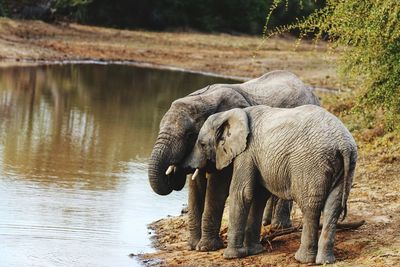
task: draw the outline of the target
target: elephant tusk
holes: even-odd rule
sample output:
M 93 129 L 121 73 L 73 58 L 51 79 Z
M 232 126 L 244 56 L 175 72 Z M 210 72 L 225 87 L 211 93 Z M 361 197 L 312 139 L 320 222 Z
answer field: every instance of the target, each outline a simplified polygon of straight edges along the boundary
M 198 176 L 199 170 L 200 169 L 196 169 L 194 173 L 195 174 L 193 174 L 191 179 L 194 180 L 196 180 L 194 179 Z
M 166 171 L 166 173 L 165 173 L 167 176 L 174 172 L 176 168 L 174 165 L 170 165 Z

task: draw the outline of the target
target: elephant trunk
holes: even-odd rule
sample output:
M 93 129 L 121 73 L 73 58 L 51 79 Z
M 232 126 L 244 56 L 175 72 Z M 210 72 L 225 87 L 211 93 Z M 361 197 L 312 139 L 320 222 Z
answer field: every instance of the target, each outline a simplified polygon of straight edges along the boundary
M 149 163 L 148 172 L 149 181 L 152 188 L 154 192 L 160 195 L 166 195 L 170 194 L 174 190 L 181 190 L 185 183 L 186 179 L 186 175 L 183 171 L 178 169 L 168 175 L 165 174 L 169 168 L 172 164 L 177 164 L 177 159 L 181 152 L 183 154 L 178 147 L 178 141 L 170 141 L 170 136 L 169 138 L 161 137 L 159 136 L 155 145 L 152 152 Z

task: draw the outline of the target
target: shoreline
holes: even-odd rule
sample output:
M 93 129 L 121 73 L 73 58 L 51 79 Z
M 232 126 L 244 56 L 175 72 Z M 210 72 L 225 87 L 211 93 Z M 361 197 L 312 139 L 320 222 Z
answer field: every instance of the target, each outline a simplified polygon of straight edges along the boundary
M 184 68 L 166 65 L 161 65 L 144 62 L 130 61 L 118 61 L 108 60 L 110 61 L 91 59 L 85 60 L 20 60 L 0 61 L 0 68 L 14 67 L 19 66 L 23 67 L 26 66 L 54 65 L 75 64 L 87 64 L 110 65 L 119 65 L 132 66 L 142 68 L 148 68 L 162 70 L 181 72 L 196 74 L 214 77 L 234 80 L 240 82 L 244 82 L 252 79 L 251 77 L 237 76 L 226 75 L 217 73 L 197 70 L 188 69 Z M 339 88 L 341 89 L 326 87 L 315 86 L 309 85 L 313 90 L 318 91 L 324 93 L 334 93 L 349 92 L 352 90 L 348 88 Z
M 184 68 L 166 65 L 162 65 L 154 64 L 146 62 L 113 60 L 107 60 L 88 59 L 86 60 L 18 60 L 0 61 L 0 68 L 14 67 L 21 66 L 21 67 L 28 66 L 53 65 L 76 64 L 87 64 L 110 65 L 119 65 L 132 66 L 142 68 L 148 68 L 162 70 L 181 72 L 197 74 L 219 78 L 229 79 L 236 80 L 239 82 L 243 82 L 251 79 L 251 77 L 235 76 L 226 75 L 217 73 L 197 70 L 187 69 Z

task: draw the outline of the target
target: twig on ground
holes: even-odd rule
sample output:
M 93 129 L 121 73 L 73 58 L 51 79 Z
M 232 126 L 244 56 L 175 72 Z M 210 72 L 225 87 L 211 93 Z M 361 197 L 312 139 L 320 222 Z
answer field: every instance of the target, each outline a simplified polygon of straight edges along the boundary
M 298 225 L 300 226 L 292 227 L 275 231 L 263 237 L 261 241 L 262 244 L 266 244 L 266 243 L 270 244 L 273 239 L 280 236 L 286 235 L 297 232 L 301 232 L 302 228 L 302 225 Z M 339 230 L 351 230 L 356 229 L 363 225 L 365 223 L 365 219 L 360 221 L 351 222 L 345 223 L 339 223 L 336 225 L 336 229 Z M 322 225 L 320 225 L 318 229 L 322 229 Z

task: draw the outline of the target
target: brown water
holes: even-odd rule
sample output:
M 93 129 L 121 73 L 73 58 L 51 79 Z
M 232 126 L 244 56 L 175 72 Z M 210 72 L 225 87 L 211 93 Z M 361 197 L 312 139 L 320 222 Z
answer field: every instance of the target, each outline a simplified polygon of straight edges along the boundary
M 139 264 L 135 259 L 129 258 L 127 254 L 151 251 L 149 231 L 146 224 L 168 215 L 177 215 L 187 200 L 186 189 L 165 197 L 159 196 L 152 192 L 147 180 L 147 160 L 158 132 L 159 121 L 173 100 L 211 83 L 228 81 L 218 78 L 180 72 L 153 70 L 121 65 L 77 64 L 27 67 L 0 68 L 0 266 L 134 266 Z

